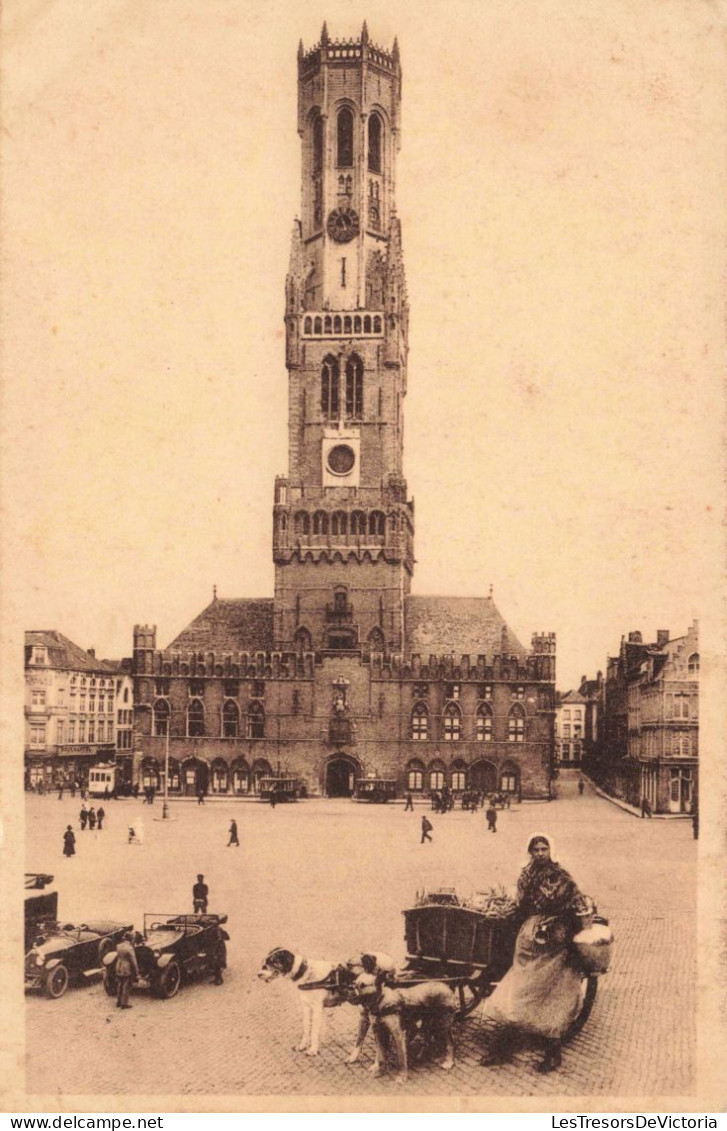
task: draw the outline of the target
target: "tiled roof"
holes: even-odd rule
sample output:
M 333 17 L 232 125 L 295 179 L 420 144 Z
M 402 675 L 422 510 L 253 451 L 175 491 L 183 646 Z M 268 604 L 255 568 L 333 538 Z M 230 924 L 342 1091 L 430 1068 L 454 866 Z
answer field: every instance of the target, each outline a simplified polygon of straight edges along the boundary
M 560 704 L 574 703 L 583 704 L 587 702 L 587 699 L 577 690 L 570 690 L 564 693 L 560 697 Z
M 116 669 L 112 663 L 95 657 L 55 630 L 31 630 L 25 632 L 26 665 L 30 662 L 33 646 L 45 646 L 48 650 L 48 664 L 44 667 L 66 670 L 74 670 L 101 673 L 113 673 Z
M 496 654 L 526 656 L 526 650 L 506 624 L 491 598 L 427 596 L 411 596 L 405 597 L 406 653 L 434 654 L 438 655 L 454 653 L 458 660 L 463 655 L 491 657 Z
M 273 646 L 273 600 L 269 598 L 259 599 L 216 599 L 168 645 L 167 651 L 213 651 L 217 652 L 258 651 L 270 650 Z

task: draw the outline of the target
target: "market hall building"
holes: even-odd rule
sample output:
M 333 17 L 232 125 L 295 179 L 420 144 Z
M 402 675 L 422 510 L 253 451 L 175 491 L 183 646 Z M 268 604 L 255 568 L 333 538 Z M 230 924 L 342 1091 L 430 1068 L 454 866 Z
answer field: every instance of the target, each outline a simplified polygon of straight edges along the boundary
M 330 41 L 325 24 L 318 46 L 298 53 L 298 128 L 302 149 L 302 218 L 295 221 L 285 295 L 286 358 L 289 387 L 289 470 L 275 481 L 273 513 L 274 596 L 269 599 L 215 599 L 166 649 L 158 649 L 154 626 L 135 626 L 134 635 L 135 778 L 143 785 L 161 786 L 167 757 L 170 793 L 254 794 L 261 778 L 280 772 L 299 778 L 310 795 L 351 796 L 360 777 L 395 778 L 400 791 L 462 790 L 503 791 L 528 799 L 550 797 L 554 754 L 555 638 L 553 633 L 534 634 L 528 651 L 506 625 L 492 598 L 413 595 L 415 512 L 403 472 L 403 407 L 407 388 L 408 308 L 400 225 L 395 206 L 395 163 L 400 144 L 401 65 L 396 40 L 390 53 L 371 44 L 365 23 L 359 40 Z

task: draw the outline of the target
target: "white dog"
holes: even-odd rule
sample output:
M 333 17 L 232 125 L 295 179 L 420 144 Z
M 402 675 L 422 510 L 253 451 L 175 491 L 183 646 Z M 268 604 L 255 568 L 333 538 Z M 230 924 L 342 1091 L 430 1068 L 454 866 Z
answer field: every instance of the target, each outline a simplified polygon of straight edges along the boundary
M 283 948 L 276 948 L 267 955 L 257 976 L 266 982 L 280 976 L 288 979 L 295 989 L 301 1010 L 303 1027 L 300 1042 L 294 1047 L 296 1051 L 305 1051 L 312 1056 L 318 1055 L 324 1007 L 338 1004 L 342 1000 L 335 992 L 335 973 L 338 968 L 335 963 L 324 960 L 308 961 L 303 957 Z

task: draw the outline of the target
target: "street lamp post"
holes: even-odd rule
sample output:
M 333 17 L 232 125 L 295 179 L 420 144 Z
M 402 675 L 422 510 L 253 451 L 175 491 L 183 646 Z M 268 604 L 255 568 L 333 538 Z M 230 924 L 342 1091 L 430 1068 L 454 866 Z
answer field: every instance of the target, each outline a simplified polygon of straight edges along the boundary
M 162 820 L 168 819 L 168 792 L 169 770 L 169 754 L 170 732 L 170 718 L 167 716 L 165 731 L 165 764 L 164 787 L 164 791 L 162 811 Z

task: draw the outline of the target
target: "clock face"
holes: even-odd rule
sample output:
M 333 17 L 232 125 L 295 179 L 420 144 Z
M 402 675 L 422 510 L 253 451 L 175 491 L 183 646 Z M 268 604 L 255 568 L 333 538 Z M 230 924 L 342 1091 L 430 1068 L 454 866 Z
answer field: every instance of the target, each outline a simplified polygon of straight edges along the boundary
M 349 445 L 343 444 L 337 444 L 328 454 L 327 461 L 329 470 L 336 475 L 347 475 L 352 469 L 355 463 L 355 453 Z
M 358 213 L 350 207 L 340 207 L 333 210 L 329 215 L 327 222 L 327 230 L 330 237 L 340 243 L 347 242 L 354 238 L 359 232 L 360 227 Z

